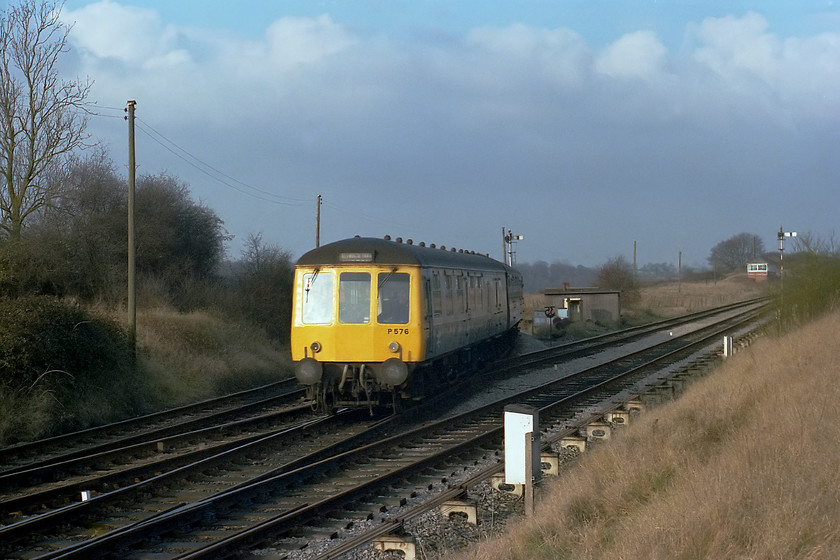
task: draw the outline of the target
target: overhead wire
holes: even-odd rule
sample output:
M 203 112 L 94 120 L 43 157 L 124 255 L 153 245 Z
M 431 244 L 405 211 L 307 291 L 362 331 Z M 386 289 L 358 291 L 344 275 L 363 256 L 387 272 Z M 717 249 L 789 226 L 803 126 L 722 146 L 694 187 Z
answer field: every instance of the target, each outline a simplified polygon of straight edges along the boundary
M 202 160 L 167 137 L 139 117 L 135 117 L 136 128 L 165 149 L 194 168 L 218 182 L 243 194 L 271 203 L 292 206 L 300 206 L 307 201 L 291 197 L 285 197 L 248 184 L 225 173 Z M 94 108 L 114 111 L 125 112 L 125 108 L 112 107 L 96 105 L 91 105 L 85 108 L 88 114 L 95 116 L 109 118 L 124 118 L 124 115 L 107 115 L 94 110 Z M 237 184 L 255 192 L 251 192 L 235 185 Z
M 214 180 L 238 192 L 257 199 L 276 204 L 291 206 L 302 206 L 310 203 L 310 201 L 292 197 L 282 196 L 244 182 L 233 177 L 210 165 L 168 138 L 142 119 L 136 117 L 138 129 L 175 156 Z
M 288 206 L 301 207 L 310 205 L 312 201 L 304 199 L 279 195 L 237 179 L 204 161 L 166 136 L 140 117 L 135 115 L 135 124 L 137 129 L 153 141 L 198 171 L 225 186 L 247 196 L 270 203 Z M 405 222 L 395 222 L 384 219 L 382 215 L 371 215 L 359 210 L 349 212 L 356 218 L 364 220 L 382 227 L 392 228 L 403 235 L 410 232 L 421 234 L 417 229 L 407 228 Z M 88 113 L 94 116 L 109 118 L 124 118 L 125 108 L 95 105 L 87 109 Z M 349 213 L 346 205 L 338 205 L 322 199 L 322 205 L 340 215 L 345 216 Z M 120 112 L 120 115 L 107 115 L 92 109 Z
M 361 219 L 383 227 L 393 228 L 393 231 L 403 236 L 408 232 L 413 232 L 419 236 L 423 233 L 416 229 L 407 227 L 405 222 L 397 222 L 384 219 L 382 215 L 374 216 L 354 209 L 350 214 L 356 219 Z M 344 216 L 349 215 L 346 206 L 340 206 L 332 203 L 324 199 L 322 202 L 323 206 L 336 211 L 339 215 Z

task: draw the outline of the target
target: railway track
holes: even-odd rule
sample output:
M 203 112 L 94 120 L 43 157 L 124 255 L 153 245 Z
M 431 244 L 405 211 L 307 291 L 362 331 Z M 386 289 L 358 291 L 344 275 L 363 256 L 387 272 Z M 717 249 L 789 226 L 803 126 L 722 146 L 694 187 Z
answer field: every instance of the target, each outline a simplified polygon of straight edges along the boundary
M 509 401 L 539 407 L 547 440 L 551 431 L 563 431 L 571 420 L 617 394 L 642 390 L 637 386 L 665 367 L 663 359 L 676 364 L 725 332 L 737 330 L 741 321 L 755 321 L 761 302 L 751 302 L 752 311 L 746 319 L 733 309 L 717 312 L 736 316 L 722 320 L 696 316 L 692 320 L 708 323 L 699 331 L 668 337 L 655 345 L 606 363 L 518 393 L 417 428 L 403 430 L 396 425 L 405 418 L 362 424 L 356 419 L 357 432 L 352 435 L 334 428 L 344 415 L 312 420 L 300 428 L 302 437 L 282 430 L 271 435 L 270 440 L 320 440 L 320 445 L 309 448 L 297 444 L 271 467 L 261 464 L 257 470 L 228 477 L 221 472 L 237 472 L 233 466 L 247 461 L 237 448 L 194 467 L 173 470 L 174 474 L 131 490 L 111 492 L 0 528 L 0 541 L 7 543 L 4 555 L 13 558 L 161 557 L 208 558 L 235 556 L 254 546 L 264 546 L 268 557 L 284 557 L 314 541 L 334 541 L 352 531 L 372 525 L 379 531 L 388 526 L 387 516 L 422 496 L 446 495 L 464 488 L 451 488 L 451 475 L 469 470 L 497 469 L 501 432 L 501 410 Z M 501 369 L 509 373 L 555 361 L 571 354 L 597 351 L 591 339 L 589 349 L 564 347 L 506 362 Z M 686 329 L 677 323 L 660 324 L 643 333 L 631 333 L 633 340 L 669 329 Z M 264 442 L 263 458 L 282 453 Z M 160 502 L 144 498 L 145 494 L 166 495 Z M 334 442 L 325 441 L 330 433 L 337 435 Z M 172 487 L 170 494 L 154 488 Z M 222 483 L 238 477 L 241 483 Z M 243 451 L 253 455 L 257 446 Z
M 161 438 L 186 431 L 190 427 L 194 429 L 246 417 L 266 408 L 290 403 L 302 396 L 303 392 L 297 385 L 295 379 L 288 379 L 268 385 L 118 422 L 40 440 L 15 444 L 0 449 L 0 475 L 37 466 L 65 461 L 80 456 L 122 447 L 141 441 Z

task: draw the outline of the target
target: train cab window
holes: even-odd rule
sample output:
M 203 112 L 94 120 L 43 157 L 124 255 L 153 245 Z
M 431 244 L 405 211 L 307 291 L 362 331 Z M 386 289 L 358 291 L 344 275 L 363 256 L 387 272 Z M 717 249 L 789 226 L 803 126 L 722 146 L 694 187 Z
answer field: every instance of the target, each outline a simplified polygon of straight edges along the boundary
M 301 319 L 304 324 L 327 324 L 333 322 L 333 294 L 334 280 L 332 274 L 315 272 L 304 274 L 302 287 L 303 291 L 301 299 Z
M 409 293 L 410 284 L 409 273 L 380 273 L 378 277 L 377 308 L 377 321 L 381 324 L 407 324 L 409 317 Z
M 357 272 L 346 272 L 340 274 L 339 289 L 339 322 L 344 323 L 357 324 L 370 322 L 371 278 L 369 273 Z

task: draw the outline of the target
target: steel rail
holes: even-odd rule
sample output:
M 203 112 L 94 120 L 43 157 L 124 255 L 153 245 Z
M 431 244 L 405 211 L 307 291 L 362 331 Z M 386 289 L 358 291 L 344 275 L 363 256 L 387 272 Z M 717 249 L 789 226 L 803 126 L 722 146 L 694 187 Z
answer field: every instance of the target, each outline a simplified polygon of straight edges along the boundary
M 0 476 L 0 488 L 17 488 L 14 492 L 6 490 L 12 497 L 0 499 L 0 519 L 12 512 L 32 513 L 57 503 L 61 505 L 78 498 L 82 491 L 107 487 L 118 488 L 172 469 L 180 467 L 263 438 L 278 431 L 277 424 L 284 423 L 289 424 L 293 418 L 311 409 L 308 405 L 299 405 L 292 408 L 239 420 L 226 424 L 208 427 L 152 441 L 145 442 L 77 458 L 61 463 L 47 465 L 24 471 L 18 471 Z M 32 486 L 47 481 L 67 480 L 71 473 L 82 480 L 73 480 L 44 490 L 28 489 L 25 484 Z M 155 457 L 153 461 L 141 460 L 138 465 L 131 466 L 133 459 Z M 201 446 L 188 445 L 200 440 Z M 97 471 L 96 476 L 90 476 L 90 471 Z M 242 434 L 246 431 L 258 433 Z
M 154 425 L 168 422 L 193 415 L 197 415 L 211 411 L 203 416 L 208 418 L 240 413 L 266 406 L 275 399 L 288 399 L 303 392 L 293 379 L 287 379 L 263 386 L 178 407 L 127 419 L 117 422 L 60 435 L 28 442 L 17 443 L 0 449 L 0 465 L 7 465 L 16 460 L 41 456 L 58 447 L 78 446 L 76 442 L 84 442 L 92 440 L 116 440 L 102 442 L 97 448 L 101 450 L 123 446 L 129 442 L 153 433 L 167 434 L 166 428 L 155 428 Z M 1 473 L 9 473 L 35 465 L 27 464 L 6 468 Z M 270 391 L 280 391 L 280 393 L 269 398 L 263 396 Z M 57 460 L 72 458 L 72 453 L 63 454 Z M 84 443 L 84 452 L 89 452 L 94 446 Z M 230 402 L 231 409 L 218 410 Z M 245 402 L 236 406 L 236 401 Z M 128 436 L 119 435 L 126 433 L 132 434 Z
M 405 521 L 416 518 L 440 506 L 446 502 L 466 494 L 470 489 L 504 471 L 504 459 L 500 459 L 485 468 L 421 503 L 399 512 L 397 516 L 374 527 L 347 538 L 320 554 L 314 556 L 309 560 L 334 560 L 372 542 L 378 538 L 395 532 L 402 527 Z M 541 428 L 541 451 L 550 451 L 551 447 L 565 437 L 579 432 L 590 423 L 615 409 L 615 402 L 604 402 L 600 408 L 578 418 L 574 424 L 565 424 L 561 430 L 555 430 L 553 434 L 547 435 L 551 428 Z M 618 375 L 599 384 L 541 407 L 539 411 L 541 420 L 545 418 L 545 414 L 564 406 L 575 399 L 605 386 L 624 375 Z M 182 557 L 193 559 L 210 557 L 204 551 L 231 554 L 237 550 L 231 538 L 231 546 L 226 546 L 222 543 L 216 543 Z M 733 328 L 729 326 L 724 329 L 711 333 L 703 339 L 690 344 L 687 349 L 707 347 L 712 340 L 716 342 L 723 332 L 728 332 Z M 667 361 L 677 355 L 683 354 L 686 348 L 682 348 L 636 367 L 635 371 L 649 368 L 662 361 Z M 653 385 L 669 380 L 671 376 L 655 378 Z M 751 322 L 754 317 L 745 319 L 744 323 Z
M 176 409 L 172 409 L 151 415 L 132 419 L 92 429 L 38 441 L 23 445 L 4 448 L 2 452 L 6 460 L 20 456 L 21 451 L 28 453 L 62 442 L 84 442 L 97 435 L 107 434 L 113 428 L 128 431 L 131 435 L 124 435 L 96 443 L 85 443 L 77 444 L 75 449 L 53 456 L 8 468 L 0 472 L 0 476 L 7 476 L 23 471 L 31 470 L 69 461 L 98 453 L 103 453 L 132 445 L 146 443 L 182 433 L 186 430 L 193 430 L 232 418 L 241 417 L 272 406 L 278 406 L 302 395 L 303 391 L 296 387 L 283 393 L 223 410 L 214 410 L 190 419 L 158 427 L 149 427 L 148 418 L 155 422 L 161 419 L 170 420 L 194 415 L 199 411 L 207 411 L 208 406 L 232 402 L 228 397 L 222 397 Z M 247 392 L 253 394 L 253 390 Z M 147 429 L 141 429 L 145 425 Z
M 167 531 L 166 525 L 176 521 L 183 528 L 200 521 L 208 513 L 226 511 L 242 498 L 246 501 L 262 499 L 281 488 L 298 487 L 306 480 L 317 479 L 327 472 L 338 468 L 360 454 L 370 456 L 375 449 L 392 447 L 409 436 L 416 438 L 442 430 L 448 433 L 452 429 L 454 420 L 450 418 L 434 426 L 428 426 L 414 430 L 406 435 L 395 436 L 376 445 L 372 444 L 357 451 L 355 455 L 349 452 L 279 476 L 229 492 L 224 492 L 214 497 L 179 508 L 155 519 L 153 523 L 146 523 L 131 536 L 124 531 L 97 539 L 104 546 L 115 546 L 117 541 L 123 542 L 125 546 L 131 546 L 130 542 L 137 543 L 149 538 L 158 538 Z M 294 519 L 299 523 L 304 523 L 325 508 L 337 509 L 342 502 L 357 498 L 377 485 L 388 484 L 406 475 L 406 469 L 423 468 L 452 455 L 460 453 L 499 436 L 497 432 L 485 430 L 483 434 L 470 439 L 470 444 L 462 443 L 448 446 L 433 457 L 427 458 L 410 466 L 395 469 L 363 484 L 318 501 L 305 501 L 295 507 Z M 266 538 L 266 532 L 277 532 L 279 524 L 289 522 L 292 514 L 284 513 L 274 519 L 249 529 L 245 536 L 231 538 L 239 542 Z M 67 550 L 48 557 L 74 557 L 78 554 L 90 554 L 99 549 L 95 541 L 90 541 L 76 551 Z M 522 396 L 502 400 L 495 404 L 496 409 L 503 403 Z M 471 412 L 463 417 L 475 416 L 478 412 Z M 212 554 L 220 553 L 217 548 Z M 196 551 L 189 554 L 200 554 Z
M 340 411 L 337 415 L 317 417 L 293 427 L 286 427 L 242 444 L 222 451 L 194 462 L 115 490 L 94 496 L 90 500 L 79 502 L 36 516 L 14 523 L 0 527 L 0 542 L 10 544 L 65 524 L 72 524 L 84 519 L 89 519 L 98 511 L 103 511 L 120 503 L 130 501 L 136 496 L 168 481 L 183 478 L 197 472 L 217 467 L 234 460 L 245 453 L 273 446 L 286 446 L 291 439 L 314 429 L 332 425 L 343 420 L 344 416 L 354 415 L 355 411 Z M 364 431 L 353 437 L 344 439 L 332 445 L 319 445 L 316 441 L 317 451 L 310 451 L 310 456 L 321 457 L 342 451 L 368 436 Z M 270 471 L 277 473 L 295 466 L 297 461 L 293 460 Z M 375 429 L 381 428 L 383 424 L 379 422 L 371 427 Z

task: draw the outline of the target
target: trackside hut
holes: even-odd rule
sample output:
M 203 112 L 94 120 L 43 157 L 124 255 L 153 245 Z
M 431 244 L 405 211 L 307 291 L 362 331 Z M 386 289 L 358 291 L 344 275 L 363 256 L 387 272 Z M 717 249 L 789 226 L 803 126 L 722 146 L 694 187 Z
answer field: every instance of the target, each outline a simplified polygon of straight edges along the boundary
M 764 261 L 760 262 L 747 263 L 747 274 L 748 278 L 758 282 L 765 281 L 771 278 L 775 277 L 776 271 L 775 265 Z
M 571 288 L 559 289 L 547 288 L 544 293 L 547 308 L 553 308 L 559 316 L 563 314 L 561 310 L 565 310 L 565 314 L 570 321 L 590 321 L 602 323 L 616 322 L 620 321 L 620 291 L 614 290 L 605 290 L 597 288 Z

